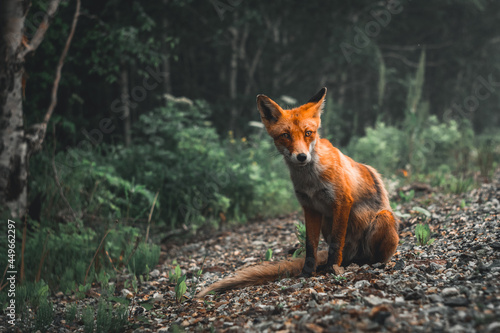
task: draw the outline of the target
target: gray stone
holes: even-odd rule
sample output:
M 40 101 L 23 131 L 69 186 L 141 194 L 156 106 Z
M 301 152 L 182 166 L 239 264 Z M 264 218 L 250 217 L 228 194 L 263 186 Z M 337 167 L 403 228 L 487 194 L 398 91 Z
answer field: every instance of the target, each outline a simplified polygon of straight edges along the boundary
M 445 297 L 455 296 L 459 294 L 459 290 L 457 288 L 453 287 L 449 287 L 442 290 L 441 294 L 444 298 Z

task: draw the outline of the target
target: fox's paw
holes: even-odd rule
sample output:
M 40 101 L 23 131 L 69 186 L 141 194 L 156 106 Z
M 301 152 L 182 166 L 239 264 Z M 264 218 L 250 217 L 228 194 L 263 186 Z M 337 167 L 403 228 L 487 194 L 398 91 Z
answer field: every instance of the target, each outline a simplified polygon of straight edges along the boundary
M 309 278 L 313 276 L 313 272 L 312 272 L 308 270 L 304 270 L 296 277 L 301 278 Z
M 317 268 L 317 272 L 320 273 L 324 273 L 322 274 L 329 273 L 334 273 L 333 269 L 331 265 L 323 264 L 324 265 L 319 265 Z

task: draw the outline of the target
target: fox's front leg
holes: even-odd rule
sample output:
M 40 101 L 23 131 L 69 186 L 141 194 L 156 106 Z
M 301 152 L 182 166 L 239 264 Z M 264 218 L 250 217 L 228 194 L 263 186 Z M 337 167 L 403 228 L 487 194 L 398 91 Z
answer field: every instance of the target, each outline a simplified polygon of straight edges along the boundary
M 325 240 L 328 244 L 328 258 L 326 264 L 318 266 L 317 271 L 331 271 L 333 265 L 341 265 L 343 258 L 343 250 L 344 248 L 350 212 L 352 207 L 353 201 L 350 196 L 345 196 L 343 201 L 338 200 L 333 204 L 333 218 L 323 222 L 323 233 Z
M 305 241 L 306 253 L 305 262 L 300 276 L 306 277 L 310 277 L 316 270 L 317 260 L 317 249 L 319 241 L 321 227 L 322 221 L 322 214 L 308 207 L 303 207 L 304 211 L 306 228 L 306 243 Z

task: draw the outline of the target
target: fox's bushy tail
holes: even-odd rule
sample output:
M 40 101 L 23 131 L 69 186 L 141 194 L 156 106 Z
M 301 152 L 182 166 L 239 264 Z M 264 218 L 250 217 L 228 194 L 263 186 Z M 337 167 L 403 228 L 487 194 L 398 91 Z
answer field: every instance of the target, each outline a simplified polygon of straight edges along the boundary
M 260 285 L 280 278 L 293 277 L 300 274 L 304 265 L 305 259 L 302 258 L 295 259 L 277 262 L 266 263 L 242 269 L 236 272 L 234 276 L 227 277 L 209 286 L 196 295 L 196 297 L 200 298 L 212 291 L 221 291 L 255 285 Z M 318 261 L 317 265 L 325 264 L 328 256 L 327 251 L 322 251 L 317 253 Z

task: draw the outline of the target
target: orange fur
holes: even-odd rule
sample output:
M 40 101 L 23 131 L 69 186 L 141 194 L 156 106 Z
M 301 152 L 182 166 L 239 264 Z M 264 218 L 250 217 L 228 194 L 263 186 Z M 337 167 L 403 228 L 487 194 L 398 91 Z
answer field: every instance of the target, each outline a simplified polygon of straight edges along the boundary
M 374 168 L 356 162 L 344 155 L 327 140 L 319 137 L 318 131 L 321 125 L 321 115 L 326 94 L 326 88 L 322 88 L 308 103 L 290 110 L 284 110 L 275 102 L 263 95 L 257 96 L 257 103 L 262 121 L 289 168 L 291 179 L 298 199 L 304 209 L 306 228 L 306 255 L 304 259 L 265 264 L 242 269 L 233 277 L 226 278 L 214 284 L 196 296 L 201 297 L 212 291 L 262 284 L 283 276 L 310 276 L 317 271 L 331 271 L 333 265 L 347 265 L 353 262 L 362 264 L 388 261 L 396 250 L 399 241 L 398 230 L 398 222 L 392 213 L 387 194 L 380 176 Z M 318 253 L 317 249 L 321 233 L 329 247 L 328 251 Z
M 211 285 L 196 295 L 196 297 L 203 297 L 213 291 L 221 291 L 255 285 L 260 285 L 280 278 L 293 277 L 297 276 L 300 272 L 304 264 L 304 257 L 295 259 L 278 262 L 270 262 L 249 267 L 237 271 L 234 276 L 228 277 Z M 320 261 L 326 263 L 327 257 L 327 251 L 318 251 L 318 257 Z

